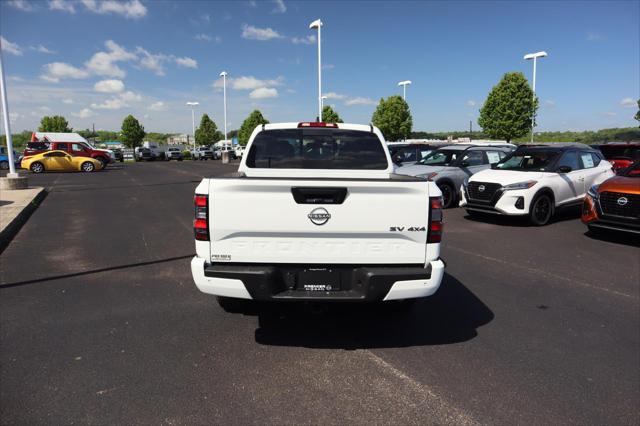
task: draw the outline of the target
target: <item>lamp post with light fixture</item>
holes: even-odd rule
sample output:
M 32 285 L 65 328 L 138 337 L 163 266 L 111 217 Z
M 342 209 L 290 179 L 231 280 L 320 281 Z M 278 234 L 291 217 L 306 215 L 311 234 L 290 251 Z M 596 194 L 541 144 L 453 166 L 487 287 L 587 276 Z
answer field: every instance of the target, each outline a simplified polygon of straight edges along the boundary
M 199 105 L 199 102 L 187 102 L 186 105 L 191 107 L 192 115 L 192 121 L 193 141 L 193 145 L 194 151 L 196 146 L 195 135 L 195 115 L 194 108 Z
M 223 92 L 224 114 L 224 139 L 227 140 L 227 110 L 226 89 L 226 76 L 229 74 L 225 71 L 224 71 L 220 73 L 220 76 L 223 77 Z
M 403 88 L 403 100 L 407 101 L 406 100 L 406 86 L 412 84 L 412 81 L 408 80 L 404 80 L 406 81 L 400 81 L 398 84 L 398 86 L 402 86 Z
M 323 24 L 321 20 L 319 19 L 313 21 L 309 26 L 310 29 L 317 28 L 318 34 L 318 95 L 318 119 L 320 122 L 322 115 L 322 89 L 321 66 L 322 68 L 321 61 L 321 28 Z
M 532 110 L 531 137 L 531 143 L 533 143 L 534 139 L 535 115 L 535 102 L 536 80 L 536 72 L 537 58 L 547 57 L 548 53 L 544 51 L 534 53 L 526 54 L 524 57 L 525 60 L 529 60 L 533 59 L 533 80 L 532 89 L 533 93 L 532 104 L 533 112 Z

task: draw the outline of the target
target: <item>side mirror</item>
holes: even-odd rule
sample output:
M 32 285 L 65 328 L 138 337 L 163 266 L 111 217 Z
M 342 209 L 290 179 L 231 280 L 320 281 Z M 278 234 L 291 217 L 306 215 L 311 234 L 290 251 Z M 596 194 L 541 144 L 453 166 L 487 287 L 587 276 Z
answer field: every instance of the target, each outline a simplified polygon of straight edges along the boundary
M 557 172 L 562 173 L 568 173 L 572 171 L 572 168 L 568 166 L 560 166 L 557 170 Z
M 499 167 L 497 167 L 499 163 L 493 163 L 491 164 L 490 165 L 491 169 L 495 169 L 494 170 L 498 168 Z
M 469 167 L 470 163 L 469 165 L 469 162 L 465 161 L 462 161 L 460 164 L 461 167 Z
M 399 154 L 397 154 L 393 156 L 392 161 L 397 165 L 401 165 L 402 163 L 402 156 Z

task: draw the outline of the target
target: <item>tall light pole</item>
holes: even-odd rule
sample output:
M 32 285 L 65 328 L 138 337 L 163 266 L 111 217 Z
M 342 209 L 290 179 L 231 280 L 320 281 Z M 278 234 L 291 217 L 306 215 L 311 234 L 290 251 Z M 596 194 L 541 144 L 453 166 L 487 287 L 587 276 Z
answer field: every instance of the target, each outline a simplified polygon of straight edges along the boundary
M 536 72 L 537 58 L 547 57 L 547 53 L 544 51 L 534 53 L 526 54 L 524 57 L 525 60 L 529 60 L 533 59 L 533 80 L 532 89 L 533 93 L 532 104 L 532 108 L 535 104 L 536 79 Z M 531 143 L 533 143 L 534 139 L 535 114 L 535 108 L 532 113 L 531 134 Z
M 406 81 L 400 81 L 398 84 L 398 86 L 402 86 L 403 88 L 403 98 L 406 102 L 406 87 L 407 85 L 411 85 L 413 83 L 409 80 L 404 80 Z
M 226 76 L 229 74 L 225 71 L 224 71 L 220 73 L 220 76 L 223 77 L 223 92 L 224 114 L 224 139 L 227 140 L 227 110 L 226 89 Z
M 3 113 L 4 126 L 6 134 L 7 151 L 9 166 L 9 173 L 7 174 L 7 178 L 14 179 L 19 177 L 15 170 L 15 161 L 13 151 L 12 136 L 10 126 L 10 120 L 7 97 L 5 77 L 2 58 L 2 51 L 0 47 L 0 91 Z
M 195 115 L 194 108 L 199 105 L 199 102 L 187 102 L 186 105 L 191 107 L 192 114 L 192 118 L 193 144 L 194 150 L 195 148 Z
M 324 100 L 327 99 L 328 99 L 328 97 L 323 95 L 322 97 L 321 95 L 321 115 L 322 113 L 322 112 L 324 108 Z M 320 117 L 320 121 L 324 121 L 322 119 L 322 114 Z
M 309 26 L 310 29 L 317 28 L 318 32 L 318 109 L 319 107 L 318 114 L 318 121 L 320 121 L 322 116 L 322 89 L 321 66 L 322 68 L 321 61 L 321 28 L 323 24 L 321 20 L 319 19 L 313 21 Z

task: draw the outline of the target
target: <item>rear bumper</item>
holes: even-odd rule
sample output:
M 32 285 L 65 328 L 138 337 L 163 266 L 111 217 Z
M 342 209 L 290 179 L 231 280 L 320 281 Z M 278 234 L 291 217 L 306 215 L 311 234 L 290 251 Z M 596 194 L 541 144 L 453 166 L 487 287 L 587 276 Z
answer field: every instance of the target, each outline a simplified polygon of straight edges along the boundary
M 322 300 L 329 301 L 356 301 L 369 302 L 426 297 L 435 293 L 439 287 L 443 277 L 445 265 L 441 259 L 430 262 L 427 267 L 413 266 L 337 265 L 331 268 L 340 273 L 341 280 L 340 291 L 307 291 L 298 289 L 297 276 L 307 265 L 262 265 L 240 264 L 207 264 L 204 258 L 194 257 L 191 263 L 192 272 L 196 286 L 204 293 L 220 296 L 259 300 L 302 301 Z

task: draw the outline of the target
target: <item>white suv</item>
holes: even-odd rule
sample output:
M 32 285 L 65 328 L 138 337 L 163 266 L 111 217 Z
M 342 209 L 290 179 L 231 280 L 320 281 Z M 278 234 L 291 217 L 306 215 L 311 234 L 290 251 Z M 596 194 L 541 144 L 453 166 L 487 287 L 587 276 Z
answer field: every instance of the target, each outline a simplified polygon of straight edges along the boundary
M 552 144 L 522 146 L 490 169 L 476 173 L 463 183 L 460 206 L 466 208 L 471 216 L 479 212 L 505 215 L 522 216 L 528 215 L 531 223 L 538 226 L 547 224 L 552 217 L 556 209 L 567 206 L 580 205 L 586 193 L 592 185 L 598 184 L 614 175 L 611 164 L 606 161 L 601 153 L 583 144 Z

